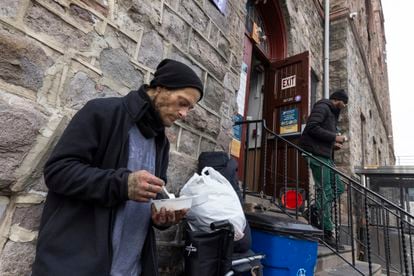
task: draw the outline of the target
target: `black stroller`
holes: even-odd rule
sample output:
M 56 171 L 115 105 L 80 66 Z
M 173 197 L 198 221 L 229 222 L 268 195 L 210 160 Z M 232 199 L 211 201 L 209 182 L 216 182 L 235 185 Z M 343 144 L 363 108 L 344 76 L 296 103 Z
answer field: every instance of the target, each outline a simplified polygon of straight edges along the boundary
M 234 242 L 234 232 L 232 224 L 228 220 L 214 222 L 210 226 L 212 232 L 192 231 L 187 224 L 185 228 L 185 275 L 190 276 L 200 276 L 245 275 L 249 272 L 251 273 L 246 275 L 262 275 L 262 266 L 260 260 L 266 256 L 260 254 L 256 254 L 250 250 L 251 242 L 250 228 L 248 224 L 246 226 L 243 239 Z M 237 174 L 237 163 L 234 159 L 230 159 L 225 152 L 203 152 L 199 157 L 198 173 L 206 166 L 212 167 L 223 175 L 232 185 L 242 204 L 242 195 L 238 185 Z

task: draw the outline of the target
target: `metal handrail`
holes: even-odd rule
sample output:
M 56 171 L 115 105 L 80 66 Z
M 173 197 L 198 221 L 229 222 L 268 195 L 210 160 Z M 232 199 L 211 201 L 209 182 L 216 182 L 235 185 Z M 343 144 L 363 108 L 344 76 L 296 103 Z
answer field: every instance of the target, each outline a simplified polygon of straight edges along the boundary
M 260 153 L 260 162 L 264 162 L 258 171 L 261 175 L 258 183 L 261 190 L 259 196 L 268 199 L 264 192 L 269 184 L 265 176 L 269 175 L 272 184 L 274 180 L 272 203 L 289 216 L 298 218 L 299 212 L 297 206 L 294 214 L 285 210 L 276 200 L 276 194 L 277 188 L 294 188 L 299 191 L 299 177 L 298 173 L 299 163 L 299 155 L 315 162 L 330 171 L 333 182 L 334 197 L 333 204 L 336 247 L 327 246 L 346 263 L 353 267 L 355 271 L 363 275 L 356 265 L 355 246 L 359 246 L 364 251 L 363 258 L 367 258 L 370 276 L 372 273 L 374 257 L 385 265 L 387 275 L 390 275 L 390 271 L 394 270 L 407 275 L 414 271 L 414 259 L 412 255 L 413 251 L 413 245 L 411 233 L 414 228 L 414 216 L 396 204 L 366 187 L 353 178 L 340 171 L 335 167 L 307 152 L 295 144 L 268 128 L 264 119 L 261 120 L 249 120 L 236 122 L 235 125 L 246 125 L 245 149 L 244 164 L 243 195 L 245 199 L 247 187 L 247 162 L 249 150 L 254 150 L 253 160 L 256 169 L 258 143 L 261 138 L 259 148 L 265 148 Z M 341 221 L 341 203 L 341 195 L 336 196 L 336 176 L 340 177 L 342 183 L 348 187 L 347 194 L 347 222 L 344 226 L 351 227 L 349 231 L 339 229 L 339 225 L 343 225 Z M 338 231 L 351 238 L 352 256 L 352 263 L 341 256 L 338 247 L 339 240 Z M 398 236 L 398 244 L 400 261 L 398 265 L 391 261 L 396 256 L 394 251 L 391 257 L 391 247 L 390 234 Z M 262 137 L 254 136 L 255 141 L 249 141 L 250 130 L 249 126 L 253 124 L 256 129 L 256 135 L 260 124 Z M 319 228 L 324 228 L 323 220 L 324 196 L 319 196 L 319 203 L 322 209 L 319 213 Z M 296 170 L 296 174 L 288 173 L 288 163 Z M 366 211 L 356 215 L 352 212 L 356 208 Z M 292 154 L 292 161 L 288 162 L 288 146 Z M 362 206 L 353 203 L 352 196 L 357 201 L 362 201 Z M 354 233 L 354 227 L 361 229 L 362 233 Z M 282 151 L 281 156 L 282 160 L 278 161 L 278 150 Z M 257 180 L 256 170 L 254 168 L 253 181 Z M 380 232 L 385 236 L 381 241 L 385 244 L 380 243 Z M 411 267 L 407 266 L 411 255 Z M 268 158 L 269 153 L 273 148 L 273 154 Z M 353 221 L 359 217 L 363 221 Z M 328 245 L 322 237 L 321 242 Z M 307 203 L 309 208 L 310 195 Z M 279 162 L 284 162 L 279 168 Z M 406 242 L 407 234 L 410 240 Z M 315 197 L 319 191 L 315 190 Z M 377 248 L 373 247 L 377 241 Z M 267 145 L 273 141 L 272 146 Z M 324 183 L 322 178 L 319 183 Z M 296 204 L 299 201 L 296 196 Z M 295 188 L 292 184 L 296 184 Z
M 262 123 L 265 130 L 275 136 L 282 141 L 286 143 L 308 157 L 312 159 L 317 161 L 326 167 L 332 170 L 337 174 L 351 182 L 361 188 L 365 191 L 379 198 L 386 203 L 387 203 L 406 215 L 413 219 L 414 219 L 414 216 L 407 212 L 399 206 L 382 196 L 372 191 L 345 174 L 336 168 L 330 165 L 309 153 L 304 150 L 295 144 L 269 129 L 266 125 L 266 119 L 260 120 L 252 120 L 238 121 L 233 124 L 238 125 L 254 123 Z

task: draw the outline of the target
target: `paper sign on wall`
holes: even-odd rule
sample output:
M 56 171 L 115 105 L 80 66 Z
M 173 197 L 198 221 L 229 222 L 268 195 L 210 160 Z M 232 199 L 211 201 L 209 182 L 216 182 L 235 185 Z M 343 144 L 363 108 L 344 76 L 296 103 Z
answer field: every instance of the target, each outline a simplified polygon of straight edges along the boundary
M 240 156 L 240 152 L 241 142 L 239 140 L 233 139 L 232 140 L 230 146 L 231 152 L 230 152 L 232 156 L 236 157 L 237 158 L 241 157 Z
M 242 129 L 242 125 L 234 125 L 233 128 L 233 133 L 234 139 L 241 141 Z M 243 120 L 243 116 L 240 114 L 238 114 L 233 116 L 233 122 L 238 122 Z
M 244 110 L 246 93 L 247 75 L 247 71 L 248 67 L 246 63 L 243 62 L 241 67 L 240 80 L 240 84 L 239 89 L 237 93 L 237 100 L 238 110 L 238 114 L 244 114 Z
M 298 124 L 298 109 L 296 108 L 286 110 L 282 110 L 280 114 L 280 134 L 284 134 L 295 133 L 299 131 Z

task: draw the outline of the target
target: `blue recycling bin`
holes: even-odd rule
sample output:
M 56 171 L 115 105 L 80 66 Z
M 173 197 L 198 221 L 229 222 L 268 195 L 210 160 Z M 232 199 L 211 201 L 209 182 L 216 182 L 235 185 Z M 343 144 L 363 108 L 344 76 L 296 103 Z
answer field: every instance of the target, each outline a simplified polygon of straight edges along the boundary
M 246 217 L 251 227 L 252 241 L 252 250 L 258 253 L 264 253 L 266 256 L 262 263 L 264 267 L 263 272 L 263 276 L 313 276 L 317 258 L 317 250 L 318 246 L 317 237 L 323 234 L 322 231 L 310 225 L 302 223 L 288 217 L 279 216 L 277 217 L 263 213 L 247 213 Z

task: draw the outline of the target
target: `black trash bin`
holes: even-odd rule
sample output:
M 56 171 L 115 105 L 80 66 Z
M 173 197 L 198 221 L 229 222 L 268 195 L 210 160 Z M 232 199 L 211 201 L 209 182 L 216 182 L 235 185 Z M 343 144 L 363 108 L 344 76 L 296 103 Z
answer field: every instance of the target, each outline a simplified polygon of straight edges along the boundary
M 313 275 L 317 257 L 318 237 L 323 235 L 323 231 L 284 215 L 275 216 L 264 213 L 246 213 L 246 217 L 251 227 L 252 241 L 252 249 L 256 252 L 263 253 L 267 256 L 262 262 L 264 266 L 263 275 L 268 276 L 272 275 L 283 276 Z

